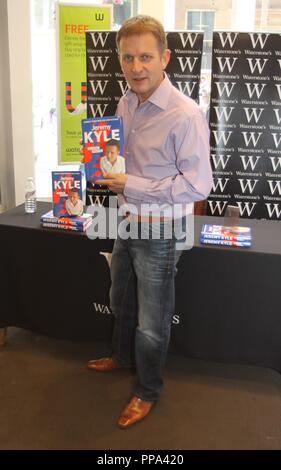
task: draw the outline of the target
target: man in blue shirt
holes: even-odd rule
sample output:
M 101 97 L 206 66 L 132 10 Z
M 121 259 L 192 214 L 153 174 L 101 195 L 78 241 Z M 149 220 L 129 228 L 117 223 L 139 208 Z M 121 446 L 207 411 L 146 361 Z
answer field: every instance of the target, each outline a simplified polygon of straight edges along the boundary
M 174 282 L 177 263 L 181 253 L 177 248 L 175 234 L 166 237 L 165 227 L 179 219 L 185 225 L 185 217 L 191 212 L 194 201 L 203 200 L 208 196 L 212 186 L 212 177 L 209 156 L 209 131 L 205 119 L 196 103 L 181 93 L 173 86 L 164 72 L 170 58 L 170 52 L 167 48 L 166 35 L 160 22 L 148 16 L 137 16 L 126 21 L 116 35 L 121 66 L 130 88 L 119 102 L 117 113 L 123 119 L 126 148 L 126 174 L 106 174 L 104 179 L 96 183 L 108 185 L 109 189 L 118 194 L 119 206 L 123 206 L 129 222 L 136 224 L 138 233 L 146 223 L 149 238 L 118 237 L 114 246 L 111 268 L 112 285 L 110 294 L 111 306 L 115 319 L 113 338 L 113 355 L 109 357 L 89 361 L 87 367 L 92 370 L 104 372 L 135 365 L 137 374 L 134 396 L 122 412 L 118 422 L 120 428 L 125 429 L 144 418 L 158 400 L 163 386 L 162 373 L 169 343 L 171 324 L 174 308 Z M 158 225 L 159 239 L 154 239 L 155 225 Z

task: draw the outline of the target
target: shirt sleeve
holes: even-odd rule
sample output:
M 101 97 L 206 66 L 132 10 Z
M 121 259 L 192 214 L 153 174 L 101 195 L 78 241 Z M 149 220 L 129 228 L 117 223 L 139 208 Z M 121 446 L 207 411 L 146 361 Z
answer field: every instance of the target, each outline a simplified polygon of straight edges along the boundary
M 173 141 L 174 155 L 170 158 L 175 158 L 178 174 L 160 180 L 144 178 L 139 176 L 129 175 L 125 186 L 124 195 L 132 200 L 140 201 L 148 203 L 167 203 L 171 204 L 180 203 L 189 203 L 205 199 L 210 193 L 212 186 L 212 172 L 210 162 L 209 129 L 206 120 L 200 110 L 190 116 L 181 119 L 171 137 Z
M 119 172 L 122 173 L 126 173 L 126 171 L 125 158 L 122 156 L 120 156 L 119 163 Z
M 106 163 L 105 161 L 105 157 L 102 157 L 100 161 L 100 168 L 102 171 L 103 172 L 107 172 L 106 166 L 105 163 Z
M 66 209 L 69 215 L 70 213 L 71 215 L 71 201 L 68 199 L 67 198 L 65 205 Z

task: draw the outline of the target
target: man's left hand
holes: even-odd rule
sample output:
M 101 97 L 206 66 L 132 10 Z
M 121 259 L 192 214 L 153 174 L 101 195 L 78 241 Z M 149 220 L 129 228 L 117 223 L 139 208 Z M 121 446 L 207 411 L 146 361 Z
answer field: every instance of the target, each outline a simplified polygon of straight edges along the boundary
M 126 182 L 127 182 L 128 176 L 127 174 L 121 174 L 123 173 L 116 174 L 106 173 L 105 175 L 105 179 L 95 181 L 96 184 L 103 185 L 107 185 L 110 190 L 118 194 L 123 194 Z

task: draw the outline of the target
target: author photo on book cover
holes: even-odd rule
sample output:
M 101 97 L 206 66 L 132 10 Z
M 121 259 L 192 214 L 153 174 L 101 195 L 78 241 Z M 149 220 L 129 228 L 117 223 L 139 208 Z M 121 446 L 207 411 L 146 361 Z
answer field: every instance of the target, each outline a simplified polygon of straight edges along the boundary
M 126 429 L 148 416 L 160 398 L 163 385 L 163 375 L 175 305 L 175 291 L 174 286 L 176 269 L 181 253 L 177 245 L 177 238 L 174 233 L 169 237 L 165 237 L 165 226 L 180 218 L 181 227 L 186 227 L 188 216 L 192 211 L 193 203 L 207 198 L 212 188 L 212 174 L 210 162 L 209 130 L 205 117 L 196 102 L 183 94 L 171 83 L 165 71 L 170 58 L 165 31 L 161 23 L 152 17 L 139 15 L 126 20 L 117 33 L 116 41 L 121 67 L 129 86 L 128 90 L 120 99 L 116 113 L 123 120 L 124 130 L 126 173 L 118 174 L 108 171 L 104 179 L 98 180 L 98 184 L 107 185 L 111 191 L 117 193 L 119 206 L 131 207 L 130 212 L 124 211 L 124 221 L 129 224 L 136 223 L 140 233 L 144 223 L 148 224 L 150 237 L 117 237 L 114 244 L 111 265 L 110 307 L 114 316 L 114 325 L 111 354 L 107 357 L 91 359 L 86 365 L 91 371 L 107 373 L 123 368 L 133 368 L 136 372 L 134 389 L 130 400 L 121 412 L 117 424 L 122 429 Z M 159 239 L 152 238 L 156 223 L 160 227 Z M 161 216 L 153 207 L 161 208 Z M 143 209 L 150 205 L 148 213 Z M 124 400 L 130 391 L 124 392 Z M 171 210 L 163 212 L 163 207 Z M 187 285 L 187 303 L 189 293 Z M 175 211 L 180 206 L 182 211 Z
M 106 142 L 106 147 L 105 156 L 101 157 L 100 163 L 100 167 L 104 177 L 106 173 L 110 173 L 114 174 L 119 173 L 125 173 L 125 158 L 119 154 L 120 148 L 118 140 L 112 139 Z
M 70 216 L 81 216 L 83 213 L 83 202 L 80 198 L 80 192 L 78 188 L 73 188 L 69 190 L 68 200 L 67 198 L 65 205 L 67 212 Z

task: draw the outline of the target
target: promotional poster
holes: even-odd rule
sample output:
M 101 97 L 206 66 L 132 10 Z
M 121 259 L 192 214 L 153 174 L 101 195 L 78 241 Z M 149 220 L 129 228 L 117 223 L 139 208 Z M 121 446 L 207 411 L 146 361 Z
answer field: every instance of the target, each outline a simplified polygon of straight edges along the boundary
M 59 121 L 58 137 L 59 159 L 60 163 L 65 163 L 78 162 L 82 159 L 79 153 L 79 141 L 81 137 L 81 119 L 87 117 L 86 109 L 87 105 L 86 61 L 85 31 L 90 29 L 99 30 L 107 29 L 111 28 L 112 22 L 112 5 L 90 6 L 75 4 L 57 4 L 56 14 L 57 22 L 58 66 L 59 73 L 58 80 L 58 107 Z
M 280 220 L 281 216 L 281 70 L 281 34 L 259 33 L 216 32 L 213 37 L 212 84 L 210 112 L 211 148 L 211 158 L 214 180 L 213 190 L 208 200 L 208 215 L 223 216 L 228 204 L 239 206 L 240 217 L 249 218 Z

